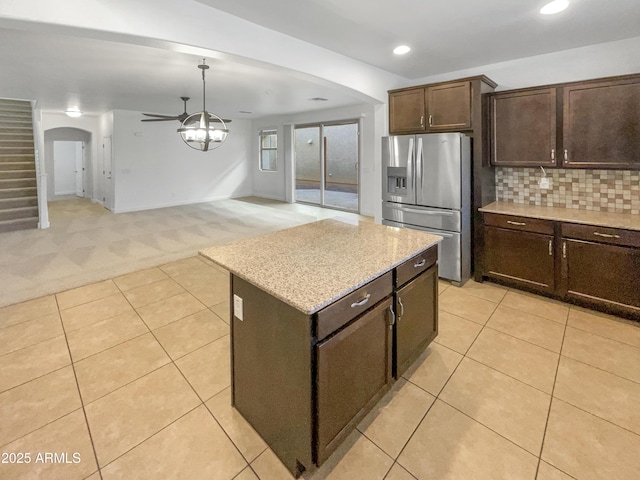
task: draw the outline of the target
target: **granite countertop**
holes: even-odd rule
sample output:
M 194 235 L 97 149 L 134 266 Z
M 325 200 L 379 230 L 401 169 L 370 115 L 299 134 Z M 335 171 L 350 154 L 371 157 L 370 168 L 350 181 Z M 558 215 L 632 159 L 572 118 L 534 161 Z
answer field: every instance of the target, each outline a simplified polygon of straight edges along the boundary
M 636 230 L 640 231 L 640 215 L 624 213 L 616 213 L 592 211 L 580 209 L 572 209 L 560 207 L 536 206 L 506 202 L 494 202 L 478 210 L 482 212 L 512 215 L 590 225 L 623 229 Z
M 201 250 L 200 254 L 286 303 L 307 314 L 312 314 L 441 241 L 442 237 L 415 230 L 379 225 L 369 221 L 350 223 L 328 219 Z

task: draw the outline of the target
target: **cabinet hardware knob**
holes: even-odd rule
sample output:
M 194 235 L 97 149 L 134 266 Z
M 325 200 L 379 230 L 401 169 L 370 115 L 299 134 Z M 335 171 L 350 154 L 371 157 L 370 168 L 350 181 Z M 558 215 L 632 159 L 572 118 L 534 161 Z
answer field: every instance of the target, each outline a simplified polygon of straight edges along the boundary
M 433 120 L 432 115 L 429 115 L 429 126 L 433 126 Z
M 517 222 L 508 220 L 507 223 L 513 225 L 521 226 L 525 226 L 527 224 L 522 222 Z
M 423 127 L 424 127 L 424 116 L 423 114 L 420 118 L 420 126 Z
M 393 325 L 394 325 L 396 320 L 396 316 L 392 305 L 389 306 L 389 312 L 390 310 L 391 317 L 389 325 L 389 328 L 392 329 Z
M 562 246 L 562 252 L 563 258 L 567 259 L 566 247 L 566 243 L 567 242 L 563 241 Z
M 425 265 L 426 263 L 426 259 L 423 259 L 419 262 L 414 264 L 414 268 L 419 268 Z
M 566 149 L 564 149 L 564 154 L 563 152 L 564 158 L 564 160 L 567 161 L 568 159 L 568 150 Z
M 553 254 L 553 240 L 549 240 L 549 255 L 552 256 Z
M 398 296 L 397 298 L 399 306 L 400 306 L 400 311 L 398 317 L 398 322 L 404 314 L 404 306 L 402 302 L 400 297 Z
M 594 232 L 594 235 L 597 236 L 607 238 L 611 238 L 620 239 L 620 236 L 615 234 L 607 234 L 596 232 Z
M 361 300 L 359 302 L 355 302 L 351 304 L 351 308 L 356 308 L 354 307 L 362 306 L 366 304 L 370 298 L 371 294 L 367 293 L 365 297 Z
M 555 160 L 555 149 L 551 149 L 551 160 Z

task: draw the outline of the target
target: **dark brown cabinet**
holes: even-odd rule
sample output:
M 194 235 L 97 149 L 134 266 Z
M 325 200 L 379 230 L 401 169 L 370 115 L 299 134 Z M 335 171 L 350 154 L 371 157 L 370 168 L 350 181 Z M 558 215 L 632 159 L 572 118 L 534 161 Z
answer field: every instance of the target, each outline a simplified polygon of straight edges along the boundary
M 430 132 L 466 130 L 470 129 L 472 125 L 471 86 L 471 82 L 467 81 L 461 82 L 452 82 L 433 86 L 425 88 L 427 118 L 426 121 L 426 130 Z
M 591 82 L 563 87 L 563 117 L 562 166 L 579 168 L 636 169 L 640 168 L 640 77 L 597 82 Z
M 425 93 L 423 88 L 415 88 L 389 93 L 389 127 L 390 133 L 400 134 L 404 133 L 425 132 Z
M 485 276 L 499 280 L 505 280 L 536 291 L 551 293 L 555 290 L 554 250 L 554 230 L 553 223 L 542 220 L 511 216 L 485 214 Z
M 507 93 L 497 93 L 491 96 L 490 104 L 491 118 L 491 164 L 498 166 L 556 166 L 556 88 L 547 88 Z
M 348 428 L 371 401 L 377 399 L 377 394 L 392 380 L 392 299 L 390 296 L 340 332 L 317 345 L 317 385 L 318 463 L 323 462 L 353 429 Z
M 624 169 L 640 169 L 640 75 L 623 76 L 494 93 L 489 96 L 491 123 L 491 164 L 498 166 L 542 166 L 572 168 Z

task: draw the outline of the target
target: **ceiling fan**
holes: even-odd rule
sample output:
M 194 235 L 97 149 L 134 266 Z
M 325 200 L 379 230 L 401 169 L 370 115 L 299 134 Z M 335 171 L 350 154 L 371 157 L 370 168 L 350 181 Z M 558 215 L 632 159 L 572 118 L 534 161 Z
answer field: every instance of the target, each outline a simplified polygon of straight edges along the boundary
M 143 115 L 155 118 L 143 119 L 140 121 L 144 122 L 171 121 L 178 120 L 181 124 L 190 115 L 187 111 L 187 102 L 191 97 L 180 97 L 184 104 L 184 112 L 178 115 L 173 116 L 167 115 L 156 114 L 146 113 L 142 113 Z M 210 120 L 212 122 L 219 122 L 219 119 L 211 115 Z M 224 123 L 229 123 L 233 120 L 227 119 L 222 119 Z

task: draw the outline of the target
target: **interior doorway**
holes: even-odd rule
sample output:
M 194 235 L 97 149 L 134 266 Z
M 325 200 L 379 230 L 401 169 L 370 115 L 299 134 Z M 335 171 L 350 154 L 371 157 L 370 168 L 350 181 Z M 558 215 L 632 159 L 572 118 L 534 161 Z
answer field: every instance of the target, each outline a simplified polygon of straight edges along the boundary
M 54 187 L 54 196 L 65 196 L 74 195 L 77 197 L 84 197 L 85 171 L 85 144 L 81 141 L 53 141 Z
M 359 121 L 346 121 L 344 122 L 322 123 L 295 127 L 294 152 L 295 178 L 295 201 L 355 212 L 359 212 Z

